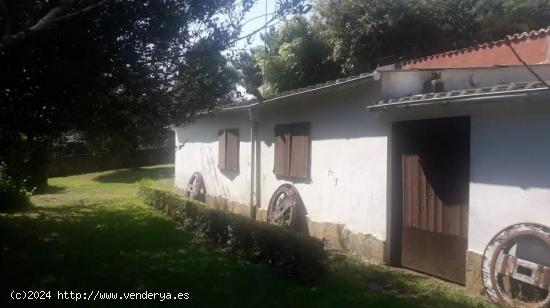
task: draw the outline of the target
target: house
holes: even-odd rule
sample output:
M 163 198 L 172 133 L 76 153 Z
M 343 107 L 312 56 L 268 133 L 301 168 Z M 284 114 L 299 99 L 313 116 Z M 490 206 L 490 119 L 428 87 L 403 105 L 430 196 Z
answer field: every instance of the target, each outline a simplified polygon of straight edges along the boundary
M 519 35 L 481 46 L 407 62 L 370 73 L 285 92 L 260 102 L 219 108 L 216 112 L 202 115 L 194 123 L 176 128 L 176 186 L 184 190 L 202 189 L 194 192 L 204 197 L 208 205 L 273 223 L 285 224 L 326 240 L 331 247 L 355 252 L 370 262 L 399 265 L 462 284 L 477 293 L 484 289 L 486 274 L 482 273 L 484 254 L 501 230 L 520 222 L 550 226 L 550 88 L 538 79 L 550 80 L 549 48 L 550 32 L 550 28 Z M 517 53 L 526 55 L 527 68 L 500 47 L 511 43 Z M 538 277 L 550 280 L 550 253 L 537 262 L 549 273 Z M 470 57 L 476 58 L 475 67 L 460 65 Z

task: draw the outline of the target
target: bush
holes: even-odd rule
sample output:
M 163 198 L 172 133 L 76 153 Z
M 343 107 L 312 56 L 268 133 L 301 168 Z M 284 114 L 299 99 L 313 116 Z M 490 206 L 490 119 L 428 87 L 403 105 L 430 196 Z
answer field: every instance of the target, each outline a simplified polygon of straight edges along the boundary
M 297 281 L 308 284 L 315 284 L 322 278 L 325 272 L 325 254 L 322 241 L 284 228 L 254 221 L 244 217 L 212 209 L 206 208 L 203 203 L 186 199 L 172 193 L 154 189 L 142 183 L 140 187 L 140 196 L 144 197 L 145 203 L 165 212 L 171 217 L 186 228 L 196 234 L 207 238 L 213 241 L 218 245 L 230 251 L 237 253 L 251 262 L 267 264 L 281 272 L 285 276 Z
M 0 163 L 0 211 L 11 210 L 22 208 L 26 207 L 30 205 L 30 196 L 32 195 L 32 191 L 28 190 L 25 186 L 25 182 L 18 183 L 9 176 L 6 171 L 6 166 L 4 163 Z

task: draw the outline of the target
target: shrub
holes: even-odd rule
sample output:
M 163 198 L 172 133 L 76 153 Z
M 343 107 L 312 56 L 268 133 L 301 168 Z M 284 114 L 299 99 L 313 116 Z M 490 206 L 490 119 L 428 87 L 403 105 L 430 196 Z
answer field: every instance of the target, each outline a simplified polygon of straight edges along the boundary
M 284 228 L 250 220 L 248 218 L 205 207 L 204 203 L 183 198 L 173 193 L 154 189 L 142 183 L 140 187 L 140 194 L 144 199 L 145 203 L 165 212 L 176 221 L 184 226 L 187 230 L 211 240 L 221 247 L 238 254 L 251 262 L 267 264 L 281 272 L 285 276 L 297 281 L 308 284 L 315 284 L 322 278 L 325 272 L 325 254 L 322 241 Z
M 11 210 L 22 208 L 30 205 L 30 196 L 32 195 L 32 191 L 25 188 L 25 182 L 18 183 L 9 176 L 6 171 L 6 166 L 4 163 L 0 163 L 0 211 Z

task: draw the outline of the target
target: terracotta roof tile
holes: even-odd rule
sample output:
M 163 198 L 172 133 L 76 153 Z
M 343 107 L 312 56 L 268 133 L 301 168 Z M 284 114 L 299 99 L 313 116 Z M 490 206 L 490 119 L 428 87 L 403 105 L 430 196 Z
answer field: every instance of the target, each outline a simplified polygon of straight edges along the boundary
M 550 26 L 542 29 L 505 36 L 504 39 L 488 42 L 456 50 L 453 50 L 427 56 L 405 61 L 401 63 L 402 67 L 406 69 L 411 68 L 420 68 L 433 67 L 438 64 L 442 67 L 466 67 L 451 61 L 450 58 L 459 56 L 466 57 L 472 57 L 472 53 L 483 51 L 487 52 L 493 49 L 497 49 L 504 46 L 508 43 L 512 43 L 516 45 L 520 45 L 527 40 L 535 40 L 543 37 L 550 36 Z M 496 60 L 489 57 L 484 59 L 484 64 L 491 67 L 491 62 Z M 504 60 L 504 63 L 498 63 L 496 61 L 494 65 L 512 63 L 514 59 L 511 58 Z M 541 51 L 537 59 L 546 56 L 548 62 L 547 54 Z M 537 45 L 525 47 L 528 48 L 535 49 L 539 49 L 541 47 Z M 529 62 L 534 62 L 537 60 L 532 60 Z M 529 64 L 537 64 L 535 63 L 528 63 Z M 542 61 L 545 59 L 538 59 Z

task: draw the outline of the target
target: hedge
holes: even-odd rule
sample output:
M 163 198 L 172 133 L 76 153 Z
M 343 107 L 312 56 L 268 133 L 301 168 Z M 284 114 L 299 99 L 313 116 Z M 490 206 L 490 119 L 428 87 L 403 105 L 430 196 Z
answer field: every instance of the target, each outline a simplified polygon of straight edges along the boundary
M 264 263 L 280 271 L 284 276 L 305 284 L 315 284 L 320 281 L 325 273 L 325 263 L 326 257 L 322 241 L 284 228 L 254 221 L 245 217 L 205 207 L 204 203 L 183 198 L 173 193 L 155 189 L 145 184 L 140 184 L 139 193 L 145 203 L 165 212 L 172 218 L 194 234 L 207 238 L 215 242 L 218 246 L 235 253 L 254 263 Z

